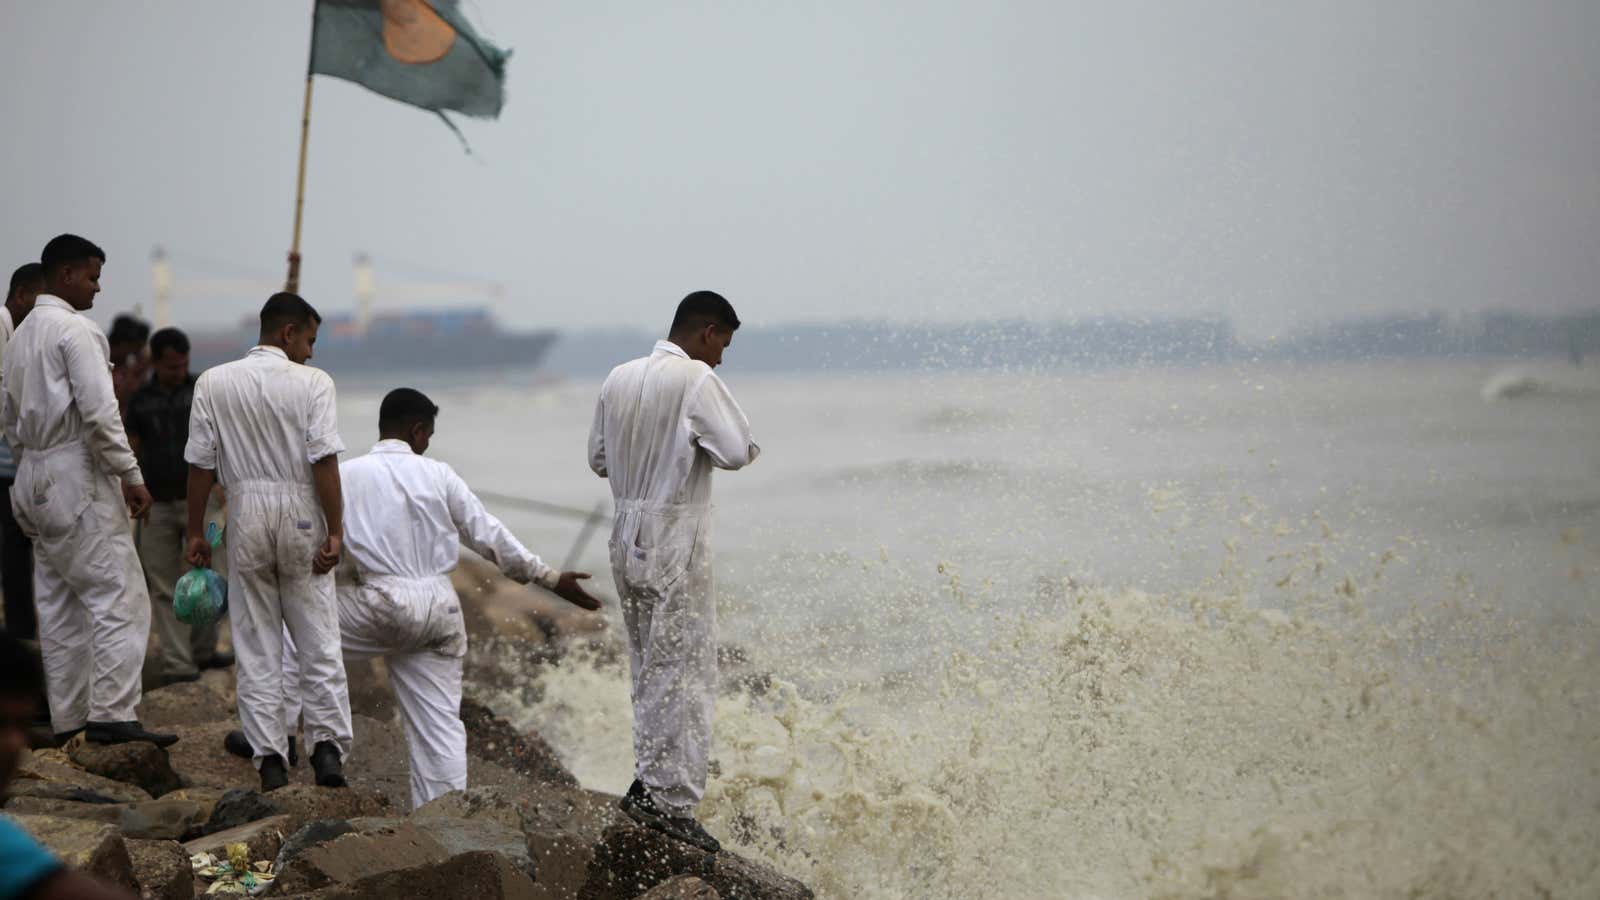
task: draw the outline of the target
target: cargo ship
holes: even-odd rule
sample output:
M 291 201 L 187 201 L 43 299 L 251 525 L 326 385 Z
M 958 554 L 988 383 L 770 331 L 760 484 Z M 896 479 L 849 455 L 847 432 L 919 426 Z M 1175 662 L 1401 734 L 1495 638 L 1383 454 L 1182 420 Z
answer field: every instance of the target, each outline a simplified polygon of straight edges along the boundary
M 511 333 L 503 329 L 488 306 L 458 306 L 374 312 L 377 291 L 371 263 L 364 254 L 354 259 L 356 307 L 355 312 L 324 314 L 311 364 L 337 375 L 415 371 L 446 372 L 538 367 L 558 336 L 553 329 Z M 235 328 L 190 333 L 192 371 L 197 371 L 238 358 L 257 342 L 259 324 L 254 314 L 243 318 Z M 504 299 L 500 284 L 465 280 L 454 282 L 386 286 L 388 297 L 422 297 L 434 300 L 475 294 Z M 169 321 L 174 282 L 165 252 L 158 248 L 153 256 L 157 328 Z M 212 280 L 184 285 L 191 291 L 225 291 L 234 286 L 261 298 L 272 291 L 270 282 Z

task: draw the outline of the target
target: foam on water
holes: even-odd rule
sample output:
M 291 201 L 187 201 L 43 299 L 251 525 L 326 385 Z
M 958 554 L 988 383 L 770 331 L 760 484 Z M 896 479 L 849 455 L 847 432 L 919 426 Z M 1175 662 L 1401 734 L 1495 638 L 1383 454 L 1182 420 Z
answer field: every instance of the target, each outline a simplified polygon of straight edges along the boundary
M 982 641 L 951 633 L 938 665 L 914 678 L 816 696 L 794 684 L 811 674 L 797 666 L 760 694 L 729 691 L 719 701 L 714 775 L 700 812 L 718 836 L 806 881 L 826 897 L 962 897 L 1595 896 L 1600 890 L 1600 627 L 1588 616 L 1559 625 L 1519 625 L 1476 603 L 1465 583 L 1450 598 L 1400 615 L 1371 616 L 1361 584 L 1343 577 L 1298 593 L 1287 609 L 1269 609 L 1222 583 L 1168 596 L 1063 584 L 1020 602 L 953 589 L 949 572 L 929 584 L 925 613 L 937 617 L 959 601 L 989 616 L 992 626 Z M 540 698 L 518 715 L 554 742 L 587 786 L 620 791 L 632 777 L 626 680 L 622 668 L 592 659 L 574 659 L 539 677 Z M 825 667 L 826 647 L 812 654 Z

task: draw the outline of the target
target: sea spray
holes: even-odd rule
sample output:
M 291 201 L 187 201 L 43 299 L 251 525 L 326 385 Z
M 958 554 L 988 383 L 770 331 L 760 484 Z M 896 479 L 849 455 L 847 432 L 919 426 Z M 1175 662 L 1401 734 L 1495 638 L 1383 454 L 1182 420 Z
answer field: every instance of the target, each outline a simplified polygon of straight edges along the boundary
M 829 897 L 1167 897 L 1595 895 L 1600 885 L 1592 848 L 1599 846 L 1600 630 L 1591 617 L 1548 627 L 1511 622 L 1466 595 L 1379 616 L 1332 575 L 1335 590 L 1304 591 L 1277 609 L 1213 586 L 1192 593 L 1162 595 L 1065 584 L 996 619 L 992 634 L 978 646 L 944 646 L 941 662 L 919 678 L 810 696 L 792 680 L 776 676 L 764 692 L 729 692 L 719 699 L 713 776 L 700 812 L 717 835 L 774 863 Z M 625 671 L 614 656 L 579 653 L 537 676 L 536 700 L 515 714 L 550 739 L 588 786 L 615 791 L 627 785 L 632 766 Z M 929 581 L 934 607 L 951 603 L 946 578 Z

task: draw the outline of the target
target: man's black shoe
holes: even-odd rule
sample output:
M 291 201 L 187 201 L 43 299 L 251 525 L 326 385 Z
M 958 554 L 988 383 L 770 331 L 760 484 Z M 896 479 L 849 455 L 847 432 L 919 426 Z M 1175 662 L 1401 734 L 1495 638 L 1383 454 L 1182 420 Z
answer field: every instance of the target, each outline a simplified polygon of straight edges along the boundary
M 235 662 L 235 655 L 229 651 L 218 650 L 207 660 L 199 664 L 199 668 L 203 670 L 227 668 L 233 666 Z
M 54 733 L 54 738 L 58 746 L 64 745 L 78 735 L 84 732 L 86 728 L 79 728 L 68 731 Z
M 694 818 L 686 816 L 672 816 L 657 806 L 640 781 L 636 779 L 619 805 L 622 811 L 635 821 L 675 839 L 711 853 L 719 852 L 721 848 L 719 841 L 707 832 Z
M 320 786 L 337 788 L 347 786 L 342 771 L 342 765 L 339 751 L 332 742 L 323 741 L 316 744 L 310 758 L 311 764 L 314 771 L 316 784 Z
M 263 794 L 285 786 L 289 783 L 287 770 L 283 758 L 277 754 L 270 754 L 262 759 L 259 771 Z
M 197 671 L 190 674 L 165 675 L 160 678 L 159 683 L 160 688 L 181 683 L 190 683 L 199 681 L 201 677 L 200 673 Z
M 137 720 L 128 722 L 89 722 L 86 727 L 86 739 L 90 742 L 106 744 L 114 744 L 134 742 L 148 742 L 160 747 L 167 747 L 179 741 L 176 734 L 150 732 L 144 729 Z

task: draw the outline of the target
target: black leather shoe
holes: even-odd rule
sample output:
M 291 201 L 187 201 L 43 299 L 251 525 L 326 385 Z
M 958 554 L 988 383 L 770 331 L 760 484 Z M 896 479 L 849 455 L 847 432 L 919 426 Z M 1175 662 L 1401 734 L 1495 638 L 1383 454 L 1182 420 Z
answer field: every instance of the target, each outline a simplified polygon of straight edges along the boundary
M 266 793 L 285 786 L 289 783 L 287 770 L 283 758 L 276 754 L 270 754 L 262 759 L 259 771 L 262 792 Z
M 338 788 L 347 786 L 343 775 L 341 758 L 338 750 L 332 742 L 323 741 L 316 744 L 310 758 L 311 764 L 314 771 L 316 784 L 320 786 Z
M 160 678 L 159 683 L 160 688 L 176 684 L 198 682 L 201 677 L 200 673 L 197 671 L 191 674 L 181 674 L 165 675 Z
M 689 844 L 709 853 L 720 852 L 720 842 L 706 831 L 694 818 L 686 816 L 673 816 L 657 806 L 640 781 L 636 780 L 619 804 L 622 811 L 636 822 L 660 832 L 678 841 Z
M 85 728 L 79 728 L 68 731 L 54 733 L 54 738 L 58 747 L 64 745 L 79 734 L 84 732 Z
M 252 759 L 254 755 L 253 749 L 242 730 L 232 730 L 224 737 L 223 746 L 225 751 L 232 755 L 246 759 Z
M 135 742 L 148 742 L 164 748 L 178 742 L 178 736 L 174 734 L 150 732 L 144 729 L 138 721 L 124 722 L 89 722 L 86 727 L 86 739 L 92 743 L 113 744 Z
M 200 664 L 202 670 L 226 668 L 234 666 L 235 660 L 235 655 L 229 651 L 218 650 L 214 652 L 210 659 Z

